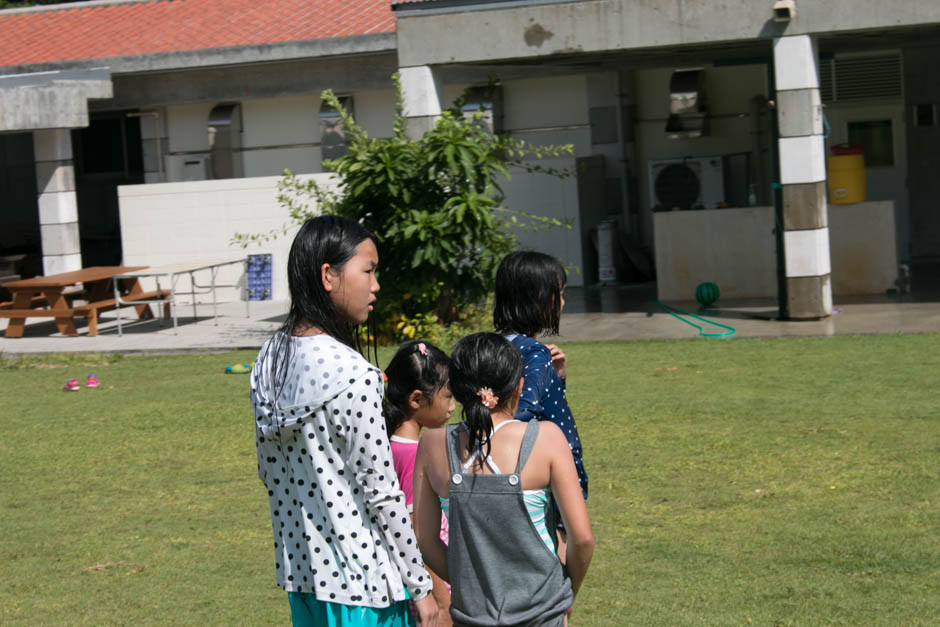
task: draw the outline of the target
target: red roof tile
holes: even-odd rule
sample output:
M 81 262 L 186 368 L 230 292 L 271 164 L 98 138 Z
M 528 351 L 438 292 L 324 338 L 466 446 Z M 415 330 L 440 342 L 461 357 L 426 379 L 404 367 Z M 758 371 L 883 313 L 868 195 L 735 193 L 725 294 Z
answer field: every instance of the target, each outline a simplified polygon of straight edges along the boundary
M 0 11 L 0 66 L 6 66 L 253 45 L 394 32 L 395 18 L 390 6 L 392 0 L 152 0 L 112 4 L 76 3 L 35 11 Z

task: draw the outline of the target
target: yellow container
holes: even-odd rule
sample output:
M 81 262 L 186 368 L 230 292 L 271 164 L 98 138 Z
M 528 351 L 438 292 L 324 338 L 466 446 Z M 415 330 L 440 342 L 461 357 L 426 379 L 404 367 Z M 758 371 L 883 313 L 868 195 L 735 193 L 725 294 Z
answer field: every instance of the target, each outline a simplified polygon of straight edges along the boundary
M 830 203 L 837 204 L 844 204 L 862 202 L 866 200 L 866 177 L 864 161 L 864 154 L 848 154 L 846 155 L 835 155 L 828 157 L 827 168 L 827 182 Z

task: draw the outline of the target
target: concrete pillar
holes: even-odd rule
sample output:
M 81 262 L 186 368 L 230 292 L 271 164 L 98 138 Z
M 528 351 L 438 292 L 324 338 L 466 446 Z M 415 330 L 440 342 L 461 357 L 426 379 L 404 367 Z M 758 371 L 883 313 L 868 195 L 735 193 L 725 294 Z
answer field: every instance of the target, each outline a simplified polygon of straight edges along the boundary
M 140 121 L 143 158 L 144 182 L 148 184 L 166 182 L 167 178 L 165 174 L 165 157 L 167 152 L 168 142 L 166 135 L 166 112 L 164 108 L 128 114 L 128 117 L 137 117 Z
M 779 138 L 780 179 L 783 199 L 785 273 L 789 316 L 794 319 L 815 319 L 830 316 L 832 309 L 829 238 L 827 217 L 825 151 L 816 53 L 812 39 L 806 35 L 778 37 L 774 41 L 774 66 L 776 83 Z
M 43 255 L 43 274 L 47 275 L 77 270 L 82 268 L 77 203 L 70 129 L 33 130 L 33 138 L 37 185 L 41 243 Z
M 405 115 L 408 119 L 408 136 L 413 139 L 418 139 L 434 127 L 442 112 L 443 87 L 440 79 L 431 67 L 426 66 L 399 68 Z

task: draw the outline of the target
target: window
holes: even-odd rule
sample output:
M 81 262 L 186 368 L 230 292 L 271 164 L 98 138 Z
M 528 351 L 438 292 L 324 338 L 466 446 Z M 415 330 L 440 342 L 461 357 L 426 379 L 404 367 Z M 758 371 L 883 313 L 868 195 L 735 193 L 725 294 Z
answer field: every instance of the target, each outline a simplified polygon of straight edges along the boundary
M 498 133 L 502 130 L 501 125 L 500 100 L 500 87 L 494 84 L 482 87 L 473 87 L 468 89 L 460 103 L 460 109 L 465 119 L 470 119 L 479 114 L 479 123 L 490 133 Z
M 864 146 L 865 167 L 894 166 L 892 120 L 877 120 L 875 121 L 848 122 L 848 143 L 854 145 Z
M 345 130 L 339 112 L 324 102 L 321 106 L 319 117 L 321 153 L 321 160 L 336 159 L 348 153 L 348 143 Z M 353 113 L 351 96 L 339 96 L 340 105 L 349 113 Z

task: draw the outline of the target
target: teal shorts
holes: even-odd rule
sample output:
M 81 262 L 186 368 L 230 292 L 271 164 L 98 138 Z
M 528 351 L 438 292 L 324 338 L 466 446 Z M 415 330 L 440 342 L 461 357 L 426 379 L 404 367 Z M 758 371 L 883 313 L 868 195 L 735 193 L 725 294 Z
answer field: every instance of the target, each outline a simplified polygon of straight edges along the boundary
M 293 627 L 414 627 L 415 623 L 411 617 L 408 600 L 394 603 L 388 607 L 382 608 L 349 605 L 319 600 L 312 593 L 288 592 Z

